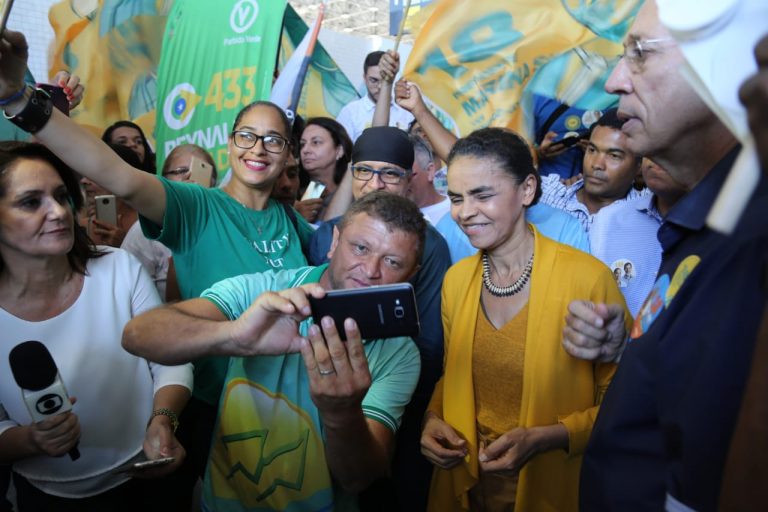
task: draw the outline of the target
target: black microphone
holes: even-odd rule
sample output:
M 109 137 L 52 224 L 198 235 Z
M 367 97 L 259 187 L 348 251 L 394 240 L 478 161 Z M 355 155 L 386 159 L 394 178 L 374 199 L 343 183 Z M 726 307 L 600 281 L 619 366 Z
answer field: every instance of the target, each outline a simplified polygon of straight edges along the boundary
M 72 405 L 55 363 L 47 347 L 39 341 L 26 341 L 17 345 L 10 351 L 9 358 L 10 367 L 17 385 L 21 388 L 24 401 L 34 422 L 39 422 L 72 409 Z M 76 444 L 69 452 L 70 457 L 73 461 L 81 457 Z

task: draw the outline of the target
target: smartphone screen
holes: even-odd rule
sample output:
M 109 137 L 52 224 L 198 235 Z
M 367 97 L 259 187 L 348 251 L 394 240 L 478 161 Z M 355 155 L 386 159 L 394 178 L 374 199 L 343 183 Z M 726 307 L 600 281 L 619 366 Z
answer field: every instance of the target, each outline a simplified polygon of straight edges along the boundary
M 319 182 L 315 181 L 310 181 L 301 199 L 302 201 L 304 200 L 320 198 L 325 188 L 325 185 Z
M 62 87 L 49 84 L 37 84 L 37 87 L 45 91 L 50 95 L 54 105 L 56 108 L 66 115 L 69 115 L 69 101 Z
M 379 339 L 403 336 L 417 336 L 420 330 L 420 326 L 414 291 L 411 283 L 398 283 L 398 284 L 374 286 L 369 287 L 329 291 L 323 299 L 309 298 L 310 305 L 314 322 L 319 324 L 322 317 L 329 316 L 333 318 L 342 340 L 347 340 L 343 324 L 346 318 L 355 319 L 363 339 Z
M 116 199 L 114 195 L 99 195 L 94 197 L 96 209 L 96 219 L 102 222 L 117 226 L 117 216 Z

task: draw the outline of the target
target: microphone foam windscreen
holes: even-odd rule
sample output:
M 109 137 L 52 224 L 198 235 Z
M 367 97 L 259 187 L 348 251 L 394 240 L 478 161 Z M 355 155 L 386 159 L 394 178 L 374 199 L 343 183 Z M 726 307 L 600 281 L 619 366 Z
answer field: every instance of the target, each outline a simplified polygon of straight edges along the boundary
M 13 348 L 9 355 L 9 362 L 15 381 L 21 388 L 33 391 L 44 389 L 54 383 L 58 371 L 55 363 L 47 347 L 38 341 L 25 341 Z

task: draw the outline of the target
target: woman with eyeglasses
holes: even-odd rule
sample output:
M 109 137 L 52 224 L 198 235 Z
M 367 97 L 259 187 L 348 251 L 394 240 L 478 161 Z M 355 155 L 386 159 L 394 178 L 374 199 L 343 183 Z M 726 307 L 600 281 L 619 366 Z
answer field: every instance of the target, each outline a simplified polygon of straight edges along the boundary
M 451 215 L 479 253 L 459 261 L 446 272 L 442 290 L 442 315 L 445 338 L 445 364 L 422 424 L 421 451 L 435 467 L 429 498 L 429 511 L 578 510 L 578 478 L 582 455 L 600 403 L 615 370 L 615 365 L 587 362 L 571 357 L 561 345 L 568 305 L 573 299 L 624 302 L 610 270 L 592 256 L 542 236 L 525 218 L 525 211 L 540 195 L 540 183 L 527 142 L 509 130 L 487 127 L 457 141 L 448 155 L 448 195 L 451 201 Z
M 40 93 L 23 83 L 27 57 L 27 44 L 22 34 L 5 30 L 1 43 L 0 101 L 7 115 L 21 128 L 33 134 L 64 161 L 85 176 L 97 182 L 130 204 L 140 213 L 143 231 L 150 237 L 163 243 L 172 250 L 182 298 L 196 297 L 215 282 L 240 274 L 299 267 L 306 264 L 301 244 L 308 242 L 314 229 L 300 216 L 289 217 L 288 210 L 269 197 L 273 186 L 283 169 L 289 149 L 290 123 L 282 110 L 270 102 L 256 102 L 246 106 L 237 116 L 227 143 L 232 172 L 231 181 L 224 188 L 204 188 L 195 184 L 177 183 L 153 176 L 125 164 L 100 140 L 59 112 L 46 108 L 47 101 Z M 203 473 L 221 387 L 227 366 L 227 358 L 219 357 L 195 362 L 195 382 L 193 398 L 185 410 L 185 418 L 181 418 L 180 439 L 185 443 L 184 434 L 190 423 L 199 431 L 186 447 L 196 475 Z

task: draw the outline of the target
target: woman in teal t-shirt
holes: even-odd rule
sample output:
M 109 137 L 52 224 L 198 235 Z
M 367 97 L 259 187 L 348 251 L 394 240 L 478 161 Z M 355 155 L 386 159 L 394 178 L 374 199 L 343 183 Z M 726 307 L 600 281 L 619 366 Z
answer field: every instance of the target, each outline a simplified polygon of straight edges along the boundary
M 244 108 L 236 118 L 228 142 L 228 152 L 232 170 L 232 180 L 222 189 L 205 189 L 194 184 L 172 183 L 132 167 L 124 162 L 98 138 L 53 108 L 46 122 L 34 135 L 65 162 L 84 176 L 98 183 L 131 205 L 141 214 L 143 227 L 172 250 L 183 298 L 195 296 L 218 280 L 240 274 L 279 268 L 297 267 L 307 263 L 301 251 L 301 240 L 308 240 L 312 228 L 299 217 L 292 221 L 285 209 L 269 197 L 273 186 L 283 169 L 289 149 L 290 124 L 284 113 L 273 103 L 257 102 Z M 225 361 L 212 365 L 196 362 L 195 388 L 206 395 L 188 405 L 187 410 L 199 404 L 202 416 L 181 423 L 199 428 L 213 425 Z M 10 99 L 3 108 L 9 116 L 15 116 L 28 107 L 35 92 L 24 83 L 26 52 L 19 51 L 10 59 L 5 59 L 3 74 L 0 78 L 0 98 Z M 194 472 L 202 472 L 210 439 L 204 430 L 186 445 L 190 458 L 198 458 Z M 6 33 L 4 38 L 12 40 L 15 48 L 25 48 L 26 44 L 20 34 Z

